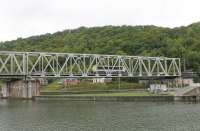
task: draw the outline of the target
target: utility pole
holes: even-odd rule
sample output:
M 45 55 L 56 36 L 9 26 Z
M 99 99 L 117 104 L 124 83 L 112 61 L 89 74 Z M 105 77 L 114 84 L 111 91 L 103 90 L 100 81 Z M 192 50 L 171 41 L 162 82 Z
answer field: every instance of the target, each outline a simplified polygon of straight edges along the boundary
M 183 62 L 184 66 L 184 72 L 186 69 L 186 65 L 185 56 L 183 59 L 184 64 Z
M 118 90 L 120 90 L 120 77 L 118 77 Z

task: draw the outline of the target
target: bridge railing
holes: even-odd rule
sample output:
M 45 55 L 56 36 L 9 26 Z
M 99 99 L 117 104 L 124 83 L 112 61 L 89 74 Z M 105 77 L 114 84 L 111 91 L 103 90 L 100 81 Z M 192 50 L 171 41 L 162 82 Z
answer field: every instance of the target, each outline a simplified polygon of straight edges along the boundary
M 153 57 L 133 56 L 104 55 L 96 54 L 87 54 L 65 53 L 58 53 L 36 52 L 20 52 L 0 51 L 0 76 L 16 76 L 39 77 L 146 77 L 179 76 L 181 75 L 181 67 L 180 58 Z

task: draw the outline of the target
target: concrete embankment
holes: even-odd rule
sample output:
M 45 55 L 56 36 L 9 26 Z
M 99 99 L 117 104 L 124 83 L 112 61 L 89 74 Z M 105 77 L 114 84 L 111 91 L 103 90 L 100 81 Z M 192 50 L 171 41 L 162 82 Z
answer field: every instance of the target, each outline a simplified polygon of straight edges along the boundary
M 174 101 L 178 101 L 189 102 L 200 102 L 200 96 L 174 96 Z
M 75 101 L 117 101 L 115 102 L 120 101 L 118 102 L 123 101 L 138 102 L 142 101 L 161 102 L 171 102 L 175 101 L 186 102 L 200 102 L 200 96 L 65 96 L 59 95 L 61 96 L 51 95 L 42 95 L 40 96 L 36 96 L 31 99 L 24 99 L 27 100 L 58 100 Z M 0 99 L 19 99 L 21 98 L 13 98 L 15 97 L 8 98 L 4 98 L 0 97 Z M 22 97 L 21 99 L 24 100 Z
M 133 101 L 137 102 L 142 101 L 156 101 L 154 102 L 161 101 L 171 102 L 175 101 L 190 102 L 200 102 L 200 96 L 81 96 L 59 95 L 39 95 L 41 96 L 36 96 L 32 99 L 37 100 L 58 100 L 75 101 Z
M 55 96 L 47 95 L 49 96 L 41 95 L 43 96 L 38 96 L 34 97 L 36 101 L 37 100 L 60 100 L 77 101 L 174 101 L 174 97 L 172 96 Z

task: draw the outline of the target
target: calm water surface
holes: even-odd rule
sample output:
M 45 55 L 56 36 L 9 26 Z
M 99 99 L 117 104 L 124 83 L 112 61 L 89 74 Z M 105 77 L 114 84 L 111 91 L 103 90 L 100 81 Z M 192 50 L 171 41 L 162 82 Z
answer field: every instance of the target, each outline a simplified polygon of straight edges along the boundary
M 14 101 L 0 100 L 0 131 L 193 131 L 200 130 L 200 103 L 172 103 L 162 102 L 158 103 L 154 102 L 85 102 L 63 101 L 24 101 L 20 100 Z

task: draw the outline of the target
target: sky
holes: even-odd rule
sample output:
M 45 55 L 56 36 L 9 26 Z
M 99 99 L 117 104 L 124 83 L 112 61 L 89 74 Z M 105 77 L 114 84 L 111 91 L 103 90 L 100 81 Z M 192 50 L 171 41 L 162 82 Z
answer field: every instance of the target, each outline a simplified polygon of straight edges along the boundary
M 21 38 L 48 33 L 52 33 L 63 30 L 68 29 L 72 29 L 77 28 L 81 26 L 92 27 L 96 26 L 115 25 L 153 25 L 165 27 L 170 27 L 170 28 L 189 25 L 191 23 L 200 21 L 200 0 L 0 0 L 0 41 L 4 41 L 16 39 L 20 37 Z

